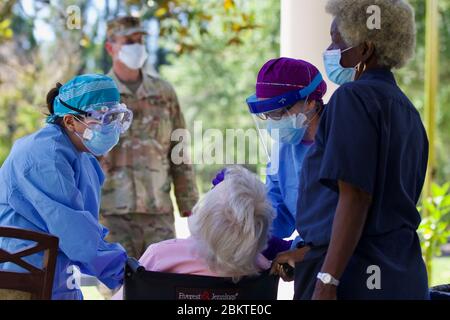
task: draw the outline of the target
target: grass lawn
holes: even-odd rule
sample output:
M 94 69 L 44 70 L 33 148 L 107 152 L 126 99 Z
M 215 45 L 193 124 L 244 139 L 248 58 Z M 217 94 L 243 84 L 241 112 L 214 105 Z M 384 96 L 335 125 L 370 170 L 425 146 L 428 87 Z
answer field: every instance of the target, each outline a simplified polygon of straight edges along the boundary
M 441 257 L 439 258 L 435 258 L 433 262 L 433 268 L 432 272 L 433 276 L 432 277 L 431 286 L 439 285 L 444 284 L 450 284 L 450 257 Z
M 433 278 L 430 286 L 445 284 L 450 284 L 450 257 L 444 257 L 440 258 L 435 258 L 433 264 Z M 83 287 L 82 290 L 86 301 L 87 300 L 102 300 L 103 296 L 99 293 L 96 287 Z M 289 284 L 284 284 L 280 280 L 279 298 L 284 299 L 288 299 L 292 296 L 292 292 L 284 292 L 287 291 L 292 291 L 293 287 Z
M 85 300 L 104 300 L 103 296 L 100 294 L 96 287 L 92 286 L 88 287 L 82 287 L 82 289 L 83 295 Z

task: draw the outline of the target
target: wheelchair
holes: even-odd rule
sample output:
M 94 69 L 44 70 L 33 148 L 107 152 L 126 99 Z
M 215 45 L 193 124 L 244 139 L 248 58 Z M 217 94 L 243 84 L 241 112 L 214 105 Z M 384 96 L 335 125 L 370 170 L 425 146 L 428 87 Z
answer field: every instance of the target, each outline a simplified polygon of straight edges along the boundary
M 279 276 L 270 275 L 268 270 L 257 276 L 251 277 L 244 277 L 238 283 L 233 282 L 231 278 L 181 274 L 147 271 L 135 258 L 128 258 L 125 268 L 124 289 L 124 300 L 225 300 L 229 301 L 244 300 L 277 300 Z
M 433 287 L 430 289 L 430 299 L 433 300 L 443 300 L 450 301 L 450 284 L 446 285 L 442 285 Z
M 128 258 L 125 268 L 124 289 L 124 300 L 276 300 L 278 292 L 279 276 L 270 275 L 268 270 L 255 277 L 245 277 L 237 283 L 234 283 L 231 278 L 227 278 L 193 275 L 146 271 L 135 258 Z M 450 300 L 450 284 L 430 288 L 430 300 Z

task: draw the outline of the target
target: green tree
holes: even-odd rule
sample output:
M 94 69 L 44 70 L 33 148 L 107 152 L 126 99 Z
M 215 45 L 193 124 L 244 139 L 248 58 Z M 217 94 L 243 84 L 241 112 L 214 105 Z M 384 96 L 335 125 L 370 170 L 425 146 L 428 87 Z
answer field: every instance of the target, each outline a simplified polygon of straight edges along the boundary
M 450 232 L 449 228 L 450 222 L 450 183 L 447 183 L 441 187 L 433 183 L 431 190 L 431 198 L 423 200 L 423 208 L 419 209 L 427 209 L 428 215 L 423 220 L 419 228 L 419 232 L 421 239 L 422 250 L 428 273 L 429 280 L 430 284 L 432 281 L 433 267 L 432 263 L 434 257 L 441 256 L 440 246 L 446 244 L 450 236 Z
M 264 63 L 268 60 L 279 56 L 280 3 L 276 1 L 262 1 L 252 0 L 236 2 L 238 6 L 257 28 L 240 32 L 239 39 L 223 31 L 223 25 L 231 21 L 235 15 L 233 11 L 227 12 L 215 4 L 215 0 L 202 1 L 202 5 L 210 6 L 209 11 L 214 18 L 210 21 L 208 36 L 203 36 L 199 33 L 193 32 L 202 41 L 196 41 L 198 48 L 181 56 L 177 55 L 170 56 L 169 60 L 171 64 L 163 67 L 161 71 L 163 76 L 174 84 L 180 99 L 190 131 L 193 132 L 194 121 L 201 121 L 203 125 L 203 130 L 212 129 L 220 129 L 224 134 L 226 129 L 240 128 L 245 129 L 254 128 L 254 123 L 248 111 L 245 101 L 247 97 L 254 93 L 257 73 Z M 200 177 L 203 190 L 208 190 L 215 171 L 224 165 L 207 165 L 201 164 L 196 166 L 196 170 Z M 241 45 L 235 46 L 229 44 L 236 41 Z M 237 150 L 231 150 L 227 149 L 226 152 L 233 152 L 237 155 Z M 200 152 L 198 144 L 193 152 Z
M 253 18 L 239 9 L 234 0 L 210 1 L 208 5 L 204 5 L 203 1 L 191 0 L 130 1 L 118 0 L 105 0 L 105 7 L 99 7 L 93 0 L 64 0 L 56 2 L 37 0 L 30 2 L 33 13 L 26 12 L 21 1 L 8 0 L 0 3 L 0 124 L 0 164 L 4 161 L 14 141 L 18 138 L 34 131 L 43 125 L 45 109 L 45 94 L 58 82 L 65 82 L 76 74 L 92 72 L 107 72 L 111 66 L 111 62 L 104 49 L 106 21 L 119 15 L 137 13 L 145 20 L 156 19 L 160 27 L 162 41 L 167 52 L 172 52 L 178 56 L 199 49 L 198 43 L 208 36 L 210 22 L 214 19 L 211 14 L 227 15 L 227 19 L 222 20 L 223 33 L 230 37 L 228 45 L 233 46 L 241 45 L 240 35 L 253 28 Z M 81 29 L 68 29 L 67 24 L 67 9 L 71 4 L 80 7 L 81 17 Z M 38 22 L 43 22 L 50 28 L 53 38 L 51 42 L 38 42 L 35 37 Z
M 447 157 L 450 153 L 450 88 L 448 84 L 450 81 L 450 68 L 448 68 L 450 61 L 450 0 L 439 0 L 440 12 L 440 75 L 439 98 L 439 112 L 437 116 L 438 125 L 437 148 L 437 169 L 435 173 L 436 183 L 442 184 L 450 180 L 450 162 Z M 421 0 L 408 0 L 414 7 L 416 12 L 417 32 L 417 46 L 415 58 L 406 68 L 396 72 L 401 87 L 423 115 L 424 101 L 424 89 L 425 29 L 426 2 Z
M 8 152 L 13 140 L 38 128 L 43 121 L 35 121 L 42 116 L 45 94 L 57 81 L 65 81 L 80 72 L 105 72 L 110 68 L 111 62 L 104 49 L 104 28 L 107 20 L 122 14 L 140 14 L 145 21 L 155 20 L 159 27 L 159 65 L 170 62 L 161 68 L 161 74 L 175 85 L 185 110 L 187 121 L 191 128 L 194 120 L 203 120 L 209 128 L 249 128 L 253 126 L 245 106 L 245 97 L 252 93 L 257 70 L 268 59 L 278 56 L 279 47 L 280 1 L 231 0 L 105 0 L 104 7 L 99 7 L 96 1 L 64 0 L 56 2 L 37 0 L 31 2 L 34 12 L 33 17 L 25 12 L 21 0 L 3 0 L 0 5 L 0 120 L 4 124 L 0 130 L 0 163 Z M 450 0 L 440 0 L 441 36 L 441 60 L 438 126 L 439 130 L 437 151 L 438 159 L 437 182 L 441 183 L 450 180 L 450 162 L 447 157 L 450 152 L 450 87 L 446 85 L 450 79 L 450 71 L 447 67 L 450 61 Z M 415 58 L 408 66 L 397 73 L 400 84 L 419 110 L 423 112 L 425 9 L 425 2 L 421 0 L 409 0 L 415 8 L 418 31 L 418 44 Z M 81 8 L 83 27 L 78 30 L 68 30 L 66 26 L 67 7 L 73 4 Z M 50 43 L 37 43 L 34 35 L 37 20 L 46 21 L 54 34 L 54 40 Z M 197 171 L 206 173 L 203 180 L 207 181 L 215 168 L 198 166 Z M 95 20 L 88 19 L 93 11 Z M 49 14 L 37 16 L 46 10 Z

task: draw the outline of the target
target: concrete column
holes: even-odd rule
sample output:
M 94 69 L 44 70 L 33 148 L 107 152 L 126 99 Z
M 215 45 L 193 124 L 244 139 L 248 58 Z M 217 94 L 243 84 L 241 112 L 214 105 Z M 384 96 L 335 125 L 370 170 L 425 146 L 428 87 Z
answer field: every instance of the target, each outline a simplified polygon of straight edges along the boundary
M 328 86 L 328 91 L 325 100 L 326 102 L 337 87 L 337 86 L 331 83 L 326 76 L 323 64 L 322 54 L 331 43 L 330 32 L 330 28 L 332 20 L 331 16 L 325 12 L 325 6 L 328 0 L 281 0 L 281 56 L 305 60 L 315 65 L 321 72 Z

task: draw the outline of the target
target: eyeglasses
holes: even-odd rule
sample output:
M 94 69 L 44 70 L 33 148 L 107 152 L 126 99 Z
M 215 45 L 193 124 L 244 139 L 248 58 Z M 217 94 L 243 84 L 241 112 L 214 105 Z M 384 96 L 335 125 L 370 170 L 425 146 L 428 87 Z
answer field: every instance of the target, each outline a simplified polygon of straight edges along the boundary
M 291 105 L 291 106 L 286 107 L 270 112 L 267 113 L 257 114 L 258 117 L 263 120 L 267 120 L 271 119 L 277 121 L 281 120 L 294 106 L 295 105 Z
M 257 115 L 260 119 L 265 120 L 271 119 L 277 121 L 281 120 L 293 107 L 294 106 L 290 106 L 285 108 L 271 112 Z M 321 105 L 317 106 L 308 111 L 300 111 L 308 118 L 306 119 L 310 119 L 309 122 L 312 122 L 315 118 L 321 114 L 323 110 L 323 106 Z

